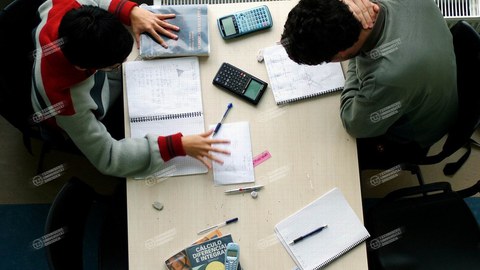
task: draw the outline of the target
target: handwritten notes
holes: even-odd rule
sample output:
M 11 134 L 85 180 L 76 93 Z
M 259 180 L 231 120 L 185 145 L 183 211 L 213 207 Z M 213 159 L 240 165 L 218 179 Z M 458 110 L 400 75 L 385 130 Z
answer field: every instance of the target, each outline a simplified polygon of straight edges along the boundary
M 225 139 L 230 140 L 230 144 L 216 144 L 215 147 L 227 149 L 231 152 L 231 155 L 219 155 L 219 158 L 223 160 L 224 164 L 213 163 L 213 169 L 214 183 L 217 185 L 221 185 L 242 183 L 255 182 L 254 176 L 253 161 L 251 147 L 250 130 L 248 122 L 237 122 L 235 123 L 224 123 L 214 138 Z M 215 124 L 209 127 L 214 128 Z

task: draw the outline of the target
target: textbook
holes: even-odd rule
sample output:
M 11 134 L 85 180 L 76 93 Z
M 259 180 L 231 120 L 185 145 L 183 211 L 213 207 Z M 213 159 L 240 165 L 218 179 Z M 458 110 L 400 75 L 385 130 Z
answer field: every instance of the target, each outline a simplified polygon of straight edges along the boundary
M 127 94 L 128 106 L 128 113 L 130 125 L 131 138 L 143 138 L 149 134 L 156 136 L 166 136 L 182 132 L 183 136 L 203 133 L 205 129 L 200 78 L 199 61 L 197 57 L 180 57 L 174 58 L 157 59 L 146 61 L 129 61 L 124 64 L 125 90 Z M 161 171 L 168 171 L 168 176 L 184 175 L 204 173 L 208 172 L 207 167 L 201 162 L 189 156 L 178 156 L 165 163 Z
M 178 270 L 191 269 L 191 265 L 189 260 L 188 259 L 185 249 L 184 249 L 168 259 L 164 262 L 169 270 Z M 211 232 L 204 237 L 196 241 L 193 245 L 203 243 L 209 240 L 217 238 L 222 236 L 222 233 L 218 229 Z
M 165 57 L 188 56 L 207 56 L 210 52 L 208 20 L 208 10 L 207 5 L 180 5 L 158 6 L 153 6 L 141 5 L 141 7 L 155 13 L 169 14 L 170 13 L 176 14 L 176 18 L 168 19 L 168 23 L 174 24 L 180 28 L 179 32 L 171 31 L 179 36 L 177 41 L 164 36 L 162 37 L 168 45 L 168 48 L 164 48 L 158 43 L 148 34 L 141 34 L 140 47 L 139 54 L 141 58 L 146 59 Z
M 189 261 L 191 265 L 192 270 L 219 269 L 225 269 L 224 263 L 227 244 L 233 242 L 232 238 L 230 234 L 223 236 L 209 240 L 205 242 L 194 245 L 186 248 L 185 250 Z
M 275 225 L 275 232 L 280 241 L 300 269 L 305 270 L 312 270 L 322 268 L 334 260 L 347 252 L 367 239 L 370 235 L 349 204 L 339 189 L 334 188 L 319 198 L 315 200 L 300 210 Z
M 280 105 L 310 98 L 341 90 L 343 89 L 345 83 L 345 79 L 342 68 L 340 63 L 326 63 L 312 66 L 298 64 L 291 60 L 282 45 L 277 45 L 263 49 L 263 55 L 273 95 L 276 103 Z

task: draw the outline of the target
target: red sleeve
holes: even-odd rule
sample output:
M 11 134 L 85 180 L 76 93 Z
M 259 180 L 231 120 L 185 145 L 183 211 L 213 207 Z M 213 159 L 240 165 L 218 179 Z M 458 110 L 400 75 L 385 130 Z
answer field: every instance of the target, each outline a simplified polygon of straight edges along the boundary
M 172 135 L 164 137 L 165 136 L 159 136 L 158 139 L 158 143 L 159 149 L 162 159 L 166 162 L 171 159 L 177 156 L 186 156 L 186 153 L 183 147 L 182 140 L 182 133 L 177 133 Z
M 116 16 L 120 19 L 122 23 L 126 25 L 130 25 L 131 24 L 130 19 L 130 14 L 132 9 L 136 6 L 137 6 L 137 3 L 125 0 L 112 0 L 109 6 L 108 11 Z

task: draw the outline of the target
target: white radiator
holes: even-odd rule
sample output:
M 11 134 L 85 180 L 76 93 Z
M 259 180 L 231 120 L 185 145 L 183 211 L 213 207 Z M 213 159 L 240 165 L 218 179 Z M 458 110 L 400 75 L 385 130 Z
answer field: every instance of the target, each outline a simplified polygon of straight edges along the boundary
M 480 33 L 480 9 L 479 0 L 434 0 L 440 9 L 447 22 L 448 26 L 450 27 L 460 20 L 464 20 L 468 22 Z

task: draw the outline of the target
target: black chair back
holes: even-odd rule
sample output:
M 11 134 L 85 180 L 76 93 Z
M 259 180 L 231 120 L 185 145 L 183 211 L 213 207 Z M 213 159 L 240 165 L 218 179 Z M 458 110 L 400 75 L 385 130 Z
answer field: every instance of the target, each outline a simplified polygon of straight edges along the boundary
M 23 132 L 28 132 L 30 124 L 29 121 L 33 111 L 30 99 L 32 84 L 33 53 L 34 49 L 33 35 L 33 31 L 40 21 L 37 11 L 39 7 L 46 0 L 15 0 L 1 11 L 0 16 L 0 36 L 2 40 L 0 43 L 0 50 L 2 53 L 2 65 L 0 65 L 0 114 L 15 127 Z
M 480 124 L 480 85 L 477 77 L 480 73 L 480 36 L 473 27 L 464 21 L 460 21 L 451 28 L 456 59 L 457 71 L 457 86 L 459 105 L 459 109 L 457 121 L 451 129 L 440 153 L 436 155 L 425 158 L 422 164 L 432 164 L 437 163 L 456 152 L 459 148 L 466 147 L 467 151 L 457 162 L 448 164 L 443 171 L 447 175 L 452 175 L 460 168 L 469 156 L 471 148 L 470 138 L 475 130 Z

